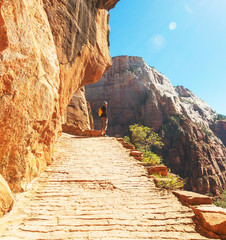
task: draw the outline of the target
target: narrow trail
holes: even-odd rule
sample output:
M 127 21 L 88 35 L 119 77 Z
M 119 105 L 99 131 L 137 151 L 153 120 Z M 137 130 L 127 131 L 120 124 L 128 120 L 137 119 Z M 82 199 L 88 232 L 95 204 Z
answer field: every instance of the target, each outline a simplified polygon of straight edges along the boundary
M 145 168 L 139 165 L 119 143 L 113 138 L 77 138 L 63 133 L 56 147 L 56 160 L 40 177 L 33 181 L 28 191 L 19 195 L 16 204 L 11 212 L 0 220 L 0 240 L 34 239 L 41 240 L 53 239 L 57 240 L 76 239 L 107 239 L 111 240 L 120 239 L 134 240 L 141 239 L 151 239 L 160 240 L 167 239 L 192 240 L 207 239 L 196 232 L 192 219 L 193 213 L 190 209 L 182 205 L 173 194 L 156 188 L 152 180 L 147 177 Z

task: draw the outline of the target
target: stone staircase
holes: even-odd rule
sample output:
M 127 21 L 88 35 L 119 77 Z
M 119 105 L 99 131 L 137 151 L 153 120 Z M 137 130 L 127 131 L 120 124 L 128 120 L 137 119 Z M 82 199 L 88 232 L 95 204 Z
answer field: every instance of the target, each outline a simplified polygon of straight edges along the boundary
M 63 134 L 56 147 L 55 162 L 38 178 L 33 181 L 26 192 L 18 195 L 13 210 L 0 219 L 0 240 L 17 240 L 21 239 L 32 240 L 48 240 L 85 239 L 94 240 L 107 239 L 111 240 L 122 239 L 134 240 L 145 239 L 166 240 L 170 239 L 179 240 L 194 240 L 211 239 L 200 235 L 195 229 L 195 225 L 192 219 L 194 214 L 191 208 L 182 205 L 172 193 L 155 187 L 153 179 L 148 178 L 146 169 L 130 156 L 130 151 L 125 148 L 113 138 L 103 137 L 96 138 L 78 137 L 67 134 Z

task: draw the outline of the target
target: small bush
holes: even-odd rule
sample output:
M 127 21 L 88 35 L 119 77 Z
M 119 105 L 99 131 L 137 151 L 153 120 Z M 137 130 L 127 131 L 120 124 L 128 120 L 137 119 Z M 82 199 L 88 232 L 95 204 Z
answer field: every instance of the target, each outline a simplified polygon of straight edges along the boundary
M 153 147 L 162 148 L 164 144 L 161 141 L 161 139 L 158 134 L 153 131 L 154 130 L 150 128 L 142 125 L 134 124 L 135 125 L 130 125 L 129 128 L 132 133 L 131 142 L 136 146 L 134 147 L 139 148 L 146 151 L 151 150 Z
M 129 137 L 127 136 L 124 137 L 124 141 L 129 143 L 132 142 L 132 143 L 135 147 L 137 149 L 143 153 L 143 162 L 148 162 L 152 164 L 153 165 L 160 165 L 162 162 L 162 158 L 156 154 L 152 151 L 153 147 L 159 148 L 161 149 L 164 144 L 161 141 L 161 139 L 157 133 L 156 133 L 150 128 L 142 125 L 134 124 L 135 125 L 130 125 L 129 128 L 132 134 L 131 140 L 131 142 Z
M 158 174 L 154 174 L 155 177 L 157 178 L 164 179 L 164 181 L 158 181 L 157 186 L 161 188 L 163 188 L 169 190 L 182 189 L 185 183 L 185 182 L 181 177 L 175 174 L 170 173 L 170 170 L 168 174 L 169 175 L 162 177 L 162 176 Z
M 162 157 L 158 156 L 158 155 L 150 151 L 148 152 L 144 152 L 143 155 L 143 162 L 147 162 L 154 166 L 159 165 L 163 164 L 162 163 Z
M 226 208 L 226 190 L 223 190 L 223 191 L 220 197 L 215 200 L 214 203 L 215 205 L 219 207 Z
M 124 139 L 124 142 L 131 144 L 130 139 L 128 136 L 124 136 L 123 141 Z

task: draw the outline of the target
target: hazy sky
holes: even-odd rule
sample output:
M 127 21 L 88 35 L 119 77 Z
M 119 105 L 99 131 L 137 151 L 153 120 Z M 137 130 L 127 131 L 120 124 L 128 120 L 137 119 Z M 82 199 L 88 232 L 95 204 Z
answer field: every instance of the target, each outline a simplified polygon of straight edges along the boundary
M 142 57 L 147 64 L 154 67 L 168 78 L 174 86 L 178 85 L 182 85 L 194 92 L 200 98 L 209 104 L 211 108 L 218 113 L 226 115 L 226 0 L 120 0 L 114 9 L 110 11 L 110 52 L 112 57 L 120 55 L 138 56 Z

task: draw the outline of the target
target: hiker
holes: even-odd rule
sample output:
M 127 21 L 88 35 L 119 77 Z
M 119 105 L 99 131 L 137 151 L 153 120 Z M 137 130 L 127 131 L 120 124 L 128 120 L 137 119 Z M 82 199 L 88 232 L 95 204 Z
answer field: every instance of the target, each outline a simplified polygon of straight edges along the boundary
M 99 108 L 99 115 L 101 119 L 101 129 L 100 129 L 102 137 L 104 135 L 106 135 L 107 126 L 108 122 L 107 113 L 107 103 L 105 100 L 103 103 L 103 106 Z

